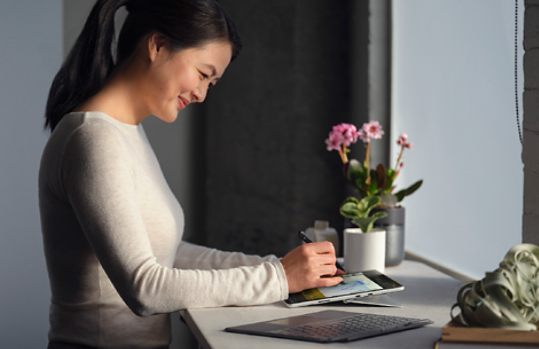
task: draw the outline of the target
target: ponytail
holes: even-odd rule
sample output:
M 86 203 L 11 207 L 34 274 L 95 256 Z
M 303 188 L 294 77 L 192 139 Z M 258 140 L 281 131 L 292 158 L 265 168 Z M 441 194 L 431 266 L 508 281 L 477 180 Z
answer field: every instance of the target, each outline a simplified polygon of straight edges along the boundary
M 129 13 L 121 30 L 118 44 L 117 65 L 133 53 L 142 36 L 155 31 L 163 35 L 172 49 L 177 50 L 204 45 L 207 41 L 226 40 L 232 44 L 233 51 L 232 60 L 238 55 L 242 46 L 241 40 L 231 19 L 217 0 L 98 0 L 91 12 L 77 41 L 54 79 L 49 92 L 45 116 L 45 128 L 49 127 L 53 131 L 64 115 L 68 113 L 101 90 L 114 67 L 112 45 L 115 32 L 114 23 L 115 14 L 118 8 L 125 6 Z
M 53 130 L 64 115 L 70 112 L 78 105 L 98 92 L 103 86 L 114 65 L 111 47 L 114 35 L 114 17 L 117 9 L 124 5 L 130 0 L 99 0 L 94 6 L 87 20 L 81 33 L 61 68 L 55 77 L 49 92 L 45 115 L 46 119 L 45 126 Z

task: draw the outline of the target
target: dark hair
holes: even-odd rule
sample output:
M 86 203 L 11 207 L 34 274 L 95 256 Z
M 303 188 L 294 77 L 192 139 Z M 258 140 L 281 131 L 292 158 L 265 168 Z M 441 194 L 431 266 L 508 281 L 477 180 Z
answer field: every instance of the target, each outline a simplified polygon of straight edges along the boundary
M 114 35 L 114 17 L 118 8 L 125 6 L 129 13 L 120 32 L 117 48 L 117 64 L 121 63 L 133 53 L 140 40 L 147 34 L 157 32 L 163 36 L 172 50 L 178 50 L 201 46 L 209 42 L 219 40 L 228 40 L 233 47 L 232 60 L 238 55 L 242 47 L 242 43 L 232 20 L 217 0 L 98 0 L 88 18 L 81 33 L 61 68 L 55 77 L 49 92 L 45 116 L 45 128 L 50 127 L 51 133 L 64 115 L 70 112 L 78 105 L 99 92 L 115 65 L 113 58 L 112 46 Z

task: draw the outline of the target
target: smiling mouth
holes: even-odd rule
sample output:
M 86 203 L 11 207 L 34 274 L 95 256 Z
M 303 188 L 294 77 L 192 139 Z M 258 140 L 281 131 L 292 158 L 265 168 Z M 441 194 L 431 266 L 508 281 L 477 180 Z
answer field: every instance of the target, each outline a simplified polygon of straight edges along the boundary
M 179 109 L 181 110 L 183 109 L 191 103 L 187 100 L 181 97 L 178 97 L 178 99 Z

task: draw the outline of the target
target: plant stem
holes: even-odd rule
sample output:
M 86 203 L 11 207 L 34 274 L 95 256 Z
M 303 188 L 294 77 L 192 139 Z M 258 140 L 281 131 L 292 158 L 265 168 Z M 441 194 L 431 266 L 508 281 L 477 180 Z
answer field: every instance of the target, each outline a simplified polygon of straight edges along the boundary
M 345 144 L 342 145 L 343 149 L 338 150 L 340 156 L 343 163 L 343 164 L 347 164 L 349 162 L 347 156 L 347 152 L 348 152 Z
M 401 146 L 401 150 L 398 158 L 396 164 L 394 171 L 395 171 L 395 177 L 392 179 L 395 179 L 397 175 L 399 167 L 400 162 L 404 151 L 404 146 Z
M 364 164 L 365 167 L 367 172 L 367 179 L 366 181 L 369 186 L 371 182 L 370 179 L 370 165 L 369 161 L 370 155 L 370 140 L 367 144 L 366 148 L 366 152 Z

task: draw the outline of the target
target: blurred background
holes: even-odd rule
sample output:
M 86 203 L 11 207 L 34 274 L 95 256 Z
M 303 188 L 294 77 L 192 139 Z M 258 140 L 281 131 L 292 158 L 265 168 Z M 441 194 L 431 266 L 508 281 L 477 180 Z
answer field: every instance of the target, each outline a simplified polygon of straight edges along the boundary
M 508 249 L 521 241 L 523 182 L 521 151 L 515 117 L 514 66 L 514 28 L 515 2 L 507 0 L 336 0 L 249 0 L 222 0 L 243 38 L 244 49 L 202 105 L 192 105 L 180 113 L 177 121 L 170 125 L 150 116 L 143 124 L 168 181 L 186 213 L 185 240 L 221 249 L 282 256 L 299 244 L 296 231 L 312 226 L 315 220 L 326 220 L 342 234 L 343 219 L 338 212 L 339 203 L 353 191 L 342 177 L 342 165 L 337 152 L 328 152 L 324 142 L 332 126 L 345 121 L 359 126 L 373 119 L 382 123 L 386 135 L 373 143 L 372 164 L 393 165 L 399 150 L 395 142 L 399 134 L 406 131 L 415 148 L 405 153 L 404 167 L 396 185 L 402 188 L 424 178 L 424 186 L 402 203 L 406 208 L 406 250 L 460 273 L 477 278 L 496 268 Z M 0 261 L 2 310 L 0 317 L 0 339 L 7 348 L 42 348 L 47 344 L 49 289 L 42 247 L 37 199 L 37 174 L 40 156 L 49 134 L 43 130 L 45 104 L 50 83 L 82 27 L 95 0 L 0 0 L 0 102 L 3 125 L 0 129 L 0 227 Z M 192 347 L 194 342 L 174 314 L 175 340 L 170 349 Z M 352 157 L 363 160 L 364 148 L 359 142 L 352 148 Z M 522 49 L 519 43 L 519 92 L 522 96 Z M 126 12 L 119 10 L 116 23 L 121 24 Z M 522 29 L 524 3 L 519 1 Z

